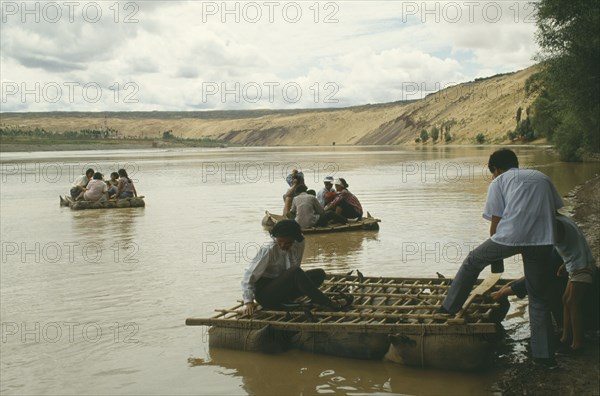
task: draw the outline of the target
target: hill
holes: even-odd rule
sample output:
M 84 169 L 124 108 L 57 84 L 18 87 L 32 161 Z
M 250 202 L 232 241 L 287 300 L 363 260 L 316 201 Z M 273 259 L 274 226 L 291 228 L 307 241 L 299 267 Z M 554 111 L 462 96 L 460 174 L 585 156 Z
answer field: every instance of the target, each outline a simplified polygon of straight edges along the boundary
M 109 128 L 118 131 L 118 136 L 160 139 L 165 131 L 171 131 L 174 136 L 184 138 L 206 138 L 247 146 L 308 145 L 370 145 L 413 144 L 423 129 L 441 128 L 450 132 L 453 144 L 473 144 L 478 134 L 484 134 L 487 142 L 500 143 L 507 141 L 506 133 L 515 128 L 517 111 L 520 106 L 525 111 L 535 98 L 527 98 L 524 89 L 526 79 L 538 69 L 534 66 L 518 72 L 500 75 L 456 85 L 439 91 L 419 100 L 333 109 L 225 111 L 187 112 L 102 112 L 4 113 L 0 114 L 0 125 L 4 128 L 17 128 L 25 130 L 38 128 L 58 132 Z

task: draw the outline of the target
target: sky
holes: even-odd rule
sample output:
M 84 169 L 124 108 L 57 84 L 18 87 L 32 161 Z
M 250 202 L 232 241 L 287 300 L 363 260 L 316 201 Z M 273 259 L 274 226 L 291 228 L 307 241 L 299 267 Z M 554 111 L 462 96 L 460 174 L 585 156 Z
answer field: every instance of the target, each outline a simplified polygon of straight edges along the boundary
M 534 64 L 533 58 L 537 50 L 534 4 L 523 1 L 148 1 L 0 1 L 0 50 L 1 112 L 62 111 L 175 111 L 320 108 L 341 107 L 418 99 L 427 94 L 461 82 L 523 69 Z

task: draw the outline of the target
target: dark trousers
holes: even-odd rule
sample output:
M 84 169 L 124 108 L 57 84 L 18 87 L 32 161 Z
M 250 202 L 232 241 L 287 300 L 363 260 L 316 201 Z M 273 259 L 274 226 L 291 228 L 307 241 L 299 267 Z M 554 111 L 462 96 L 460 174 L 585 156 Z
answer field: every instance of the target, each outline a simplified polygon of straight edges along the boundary
M 82 191 L 83 190 L 81 190 L 77 188 L 71 188 L 70 190 L 70 194 L 73 199 L 74 199 L 78 197 Z
M 324 270 L 320 269 L 314 269 L 305 271 L 298 267 L 294 267 L 285 271 L 278 278 L 260 278 L 256 284 L 256 299 L 261 306 L 271 309 L 283 309 L 282 304 L 291 302 L 301 296 L 308 296 L 313 303 L 324 306 L 329 306 L 332 302 L 318 288 L 323 282 L 326 275 Z
M 492 262 L 519 254 L 522 254 L 527 292 L 529 296 L 529 313 L 531 333 L 531 350 L 534 358 L 548 358 L 553 356 L 553 331 L 550 313 L 551 290 L 550 285 L 555 275 L 553 268 L 549 263 L 553 246 L 549 245 L 539 246 L 509 246 L 498 244 L 489 239 L 471 251 L 462 264 L 451 285 L 447 295 L 442 304 L 447 311 L 454 313 L 461 309 L 481 271 Z
M 327 226 L 329 221 L 333 221 L 334 223 L 345 224 L 347 223 L 347 219 L 344 217 L 338 214 L 333 210 L 329 210 L 324 213 L 324 214 L 320 216 L 316 224 L 317 227 L 322 227 Z
M 549 281 L 550 308 L 555 321 L 558 327 L 562 327 L 563 319 L 563 308 L 562 299 L 568 280 L 567 276 L 561 277 L 554 275 Z M 527 296 L 526 278 L 521 279 L 516 281 L 511 286 L 512 290 L 518 298 L 523 298 Z M 556 274 L 563 261 L 555 248 L 551 254 L 549 265 L 552 269 L 553 273 Z
M 343 216 L 348 219 L 352 219 L 357 218 L 360 220 L 362 217 L 362 213 L 360 213 L 352 206 L 347 202 L 346 201 L 342 201 L 338 204 L 342 209 L 342 216 Z

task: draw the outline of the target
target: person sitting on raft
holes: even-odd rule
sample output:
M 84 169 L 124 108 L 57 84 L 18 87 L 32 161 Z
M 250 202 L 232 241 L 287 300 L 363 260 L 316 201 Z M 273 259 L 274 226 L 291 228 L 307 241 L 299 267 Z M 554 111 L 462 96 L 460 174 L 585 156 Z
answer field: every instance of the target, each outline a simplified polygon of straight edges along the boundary
M 301 231 L 300 225 L 293 220 L 283 220 L 276 223 L 270 233 L 272 240 L 261 247 L 245 272 L 242 282 L 244 310 L 247 315 L 252 315 L 256 306 L 254 299 L 264 308 L 278 310 L 285 309 L 284 304 L 289 303 L 301 296 L 308 296 L 312 303 L 331 310 L 340 310 L 352 304 L 352 297 L 341 294 L 340 300 L 331 300 L 318 289 L 327 275 L 323 269 L 313 269 L 305 271 L 300 267 L 305 247 L 305 241 Z
M 98 201 L 103 199 L 107 200 L 109 199 L 108 188 L 104 180 L 103 179 L 103 175 L 99 172 L 95 172 L 92 180 L 90 180 L 83 195 L 84 200 L 89 201 Z
M 70 191 L 70 196 L 74 199 L 83 199 L 83 194 L 86 190 L 87 185 L 92 178 L 95 172 L 92 168 L 89 168 L 84 175 L 82 175 L 75 180 L 72 185 Z
M 293 198 L 292 207 L 288 214 L 288 218 L 294 219 L 302 228 L 315 227 L 322 227 L 327 226 L 329 222 L 344 224 L 347 223 L 347 219 L 333 211 L 333 210 L 325 212 L 324 208 L 321 206 L 314 194 L 315 194 L 314 190 L 311 190 L 313 194 L 309 194 L 305 185 L 299 185 L 295 191 L 299 194 Z
M 324 186 L 317 194 L 317 198 L 320 204 L 324 207 L 326 204 L 326 197 L 327 193 L 332 192 L 336 193 L 335 192 L 335 190 L 333 186 L 334 179 L 332 176 L 328 176 L 323 179 Z
M 110 176 L 112 178 L 106 182 L 106 183 L 108 187 L 108 193 L 111 199 L 112 198 L 116 197 L 118 190 L 119 174 L 116 172 L 112 172 Z
M 133 183 L 129 177 L 125 169 L 119 169 L 118 174 L 120 176 L 118 184 L 118 189 L 116 194 L 117 198 L 121 199 L 126 198 L 137 197 L 137 193 L 135 187 Z
M 292 205 L 293 199 L 299 193 L 295 190 L 301 185 L 305 185 L 304 177 L 302 173 L 294 169 L 290 175 L 285 179 L 290 187 L 283 196 L 284 202 L 283 216 L 287 216 L 287 215 L 290 210 Z
M 363 214 L 363 209 L 357 197 L 348 190 L 349 185 L 342 177 L 335 180 L 334 186 L 337 192 L 337 195 L 334 200 L 325 207 L 325 211 L 331 210 L 335 210 L 336 213 L 347 219 L 361 219 Z
M 319 219 L 325 212 L 317 199 L 314 195 L 308 194 L 306 185 L 299 185 L 296 189 L 297 195 L 293 199 L 291 208 L 288 214 L 288 218 L 294 218 L 297 223 L 302 227 L 300 228 L 314 227 L 317 223 Z

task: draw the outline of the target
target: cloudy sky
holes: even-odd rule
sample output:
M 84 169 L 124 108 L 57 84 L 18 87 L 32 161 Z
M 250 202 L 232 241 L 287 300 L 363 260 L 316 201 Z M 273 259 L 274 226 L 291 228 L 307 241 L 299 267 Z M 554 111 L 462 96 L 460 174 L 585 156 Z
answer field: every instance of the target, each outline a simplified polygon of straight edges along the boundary
M 534 10 L 533 4 L 523 1 L 312 1 L 153 1 L 37 2 L 1 1 L 0 76 L 2 83 L 1 111 L 176 111 L 238 109 L 339 107 L 419 98 L 424 94 L 461 82 L 525 68 L 533 64 L 532 56 L 536 53 Z

